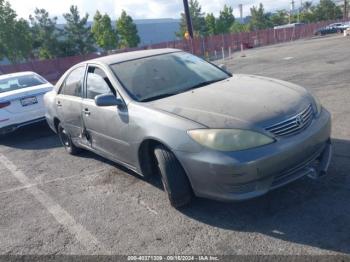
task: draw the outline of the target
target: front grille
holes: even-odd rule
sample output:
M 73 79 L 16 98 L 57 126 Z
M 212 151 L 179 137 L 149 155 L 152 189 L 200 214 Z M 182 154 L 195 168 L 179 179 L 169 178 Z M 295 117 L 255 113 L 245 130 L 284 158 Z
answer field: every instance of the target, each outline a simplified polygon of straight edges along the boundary
M 276 136 L 290 136 L 300 132 L 301 131 L 308 127 L 311 123 L 314 117 L 314 114 L 313 109 L 311 103 L 309 106 L 300 113 L 286 120 L 269 127 L 265 129 L 272 133 Z
M 276 188 L 288 183 L 308 174 L 309 170 L 308 167 L 313 167 L 317 165 L 317 161 L 325 149 L 324 145 L 323 147 L 319 148 L 315 153 L 313 153 L 311 157 L 309 157 L 301 163 L 275 176 L 271 188 Z

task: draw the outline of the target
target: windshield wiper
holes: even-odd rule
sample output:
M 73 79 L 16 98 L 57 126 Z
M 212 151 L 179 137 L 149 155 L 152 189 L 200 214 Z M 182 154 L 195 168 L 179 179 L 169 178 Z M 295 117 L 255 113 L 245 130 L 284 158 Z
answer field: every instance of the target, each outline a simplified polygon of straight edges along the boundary
M 139 100 L 141 102 L 149 102 L 151 101 L 160 99 L 175 95 L 178 93 L 164 93 L 166 94 L 162 94 L 155 96 Z
M 228 79 L 226 78 L 220 78 L 222 79 L 213 80 L 202 82 L 191 87 L 187 89 L 183 90 L 183 92 L 189 91 L 195 89 L 205 86 L 218 82 Z
M 167 93 L 158 95 L 151 97 L 145 98 L 138 101 L 141 102 L 149 102 L 151 101 L 160 99 L 165 98 L 171 96 L 172 96 L 185 92 L 198 88 L 212 84 L 218 82 L 228 79 L 226 78 L 220 78 L 222 79 L 213 80 L 202 82 L 191 87 L 176 93 Z

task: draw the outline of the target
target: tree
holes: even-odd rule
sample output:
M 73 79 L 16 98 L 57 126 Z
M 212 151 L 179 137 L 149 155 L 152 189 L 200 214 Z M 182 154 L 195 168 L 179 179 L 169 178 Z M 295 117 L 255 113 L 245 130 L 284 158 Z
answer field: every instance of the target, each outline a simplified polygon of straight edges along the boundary
M 332 0 L 320 0 L 320 2 L 316 7 L 314 11 L 314 14 L 318 22 L 319 21 L 328 20 L 341 19 L 343 16 L 341 8 L 335 4 Z
M 80 55 L 89 53 L 95 50 L 94 43 L 94 39 L 92 34 L 91 29 L 87 24 L 88 19 L 89 15 L 87 14 L 81 18 L 78 10 L 77 6 L 72 5 L 70 8 L 70 12 L 62 15 L 66 19 L 66 24 L 64 28 L 65 44 L 67 55 Z
M 207 30 L 206 28 L 205 17 L 205 13 L 202 13 L 200 4 L 199 4 L 198 0 L 190 0 L 189 3 L 189 9 L 192 20 L 192 24 L 195 37 L 196 36 L 203 36 L 205 35 Z M 184 34 L 187 32 L 187 28 L 186 17 L 184 13 L 181 13 L 180 31 L 177 35 L 184 38 Z
M 10 6 L 9 2 L 5 2 L 4 0 L 0 0 L 0 29 L 1 27 L 0 34 L 0 59 L 3 59 L 6 55 L 6 50 L 9 46 L 10 43 L 9 43 L 8 39 L 11 34 L 13 24 L 15 23 L 16 15 L 15 11 Z
M 233 33 L 249 32 L 249 25 L 240 23 L 236 21 L 237 22 L 234 22 L 230 29 L 230 32 Z
M 304 23 L 309 23 L 316 22 L 317 20 L 317 16 L 316 18 L 315 11 L 316 7 L 312 6 L 314 7 L 311 7 L 307 12 L 306 10 L 301 12 L 300 17 L 300 21 Z
M 49 59 L 57 57 L 59 52 L 59 32 L 56 28 L 57 17 L 50 18 L 48 12 L 44 9 L 40 9 L 36 8 L 34 12 L 34 16 L 30 15 L 29 19 L 31 24 L 33 39 L 33 47 L 35 52 L 39 58 L 44 59 Z
M 0 59 L 6 57 L 9 61 L 13 63 L 17 63 L 28 58 L 30 56 L 32 48 L 32 39 L 29 26 L 27 22 L 24 19 L 16 20 L 17 14 L 11 7 L 9 3 L 2 0 L 0 0 Z
M 215 16 L 211 13 L 209 14 L 207 14 L 205 18 L 205 22 L 207 31 L 207 35 L 216 35 L 217 33 L 216 20 Z
M 251 13 L 251 19 L 249 23 L 249 27 L 252 31 L 264 29 L 271 27 L 272 25 L 269 19 L 267 14 L 266 14 L 262 3 L 260 3 L 259 7 L 254 6 L 250 9 Z
M 284 10 L 278 10 L 278 11 L 270 16 L 270 19 L 273 26 L 277 26 L 287 24 L 288 22 L 288 13 Z
M 8 48 L 11 48 L 11 43 L 9 40 L 11 37 L 13 28 L 15 23 L 16 15 L 15 11 L 10 6 L 9 2 L 5 2 L 4 0 L 0 0 L 0 59 L 2 59 L 7 56 L 6 55 Z
M 103 48 L 106 51 L 110 50 L 117 47 L 118 45 L 118 38 L 116 30 L 114 30 L 112 26 L 110 17 L 106 14 L 102 16 L 100 12 L 98 11 L 97 11 L 94 17 L 94 21 L 91 30 L 93 34 L 95 40 L 99 47 Z
M 7 53 L 7 57 L 12 63 L 16 63 L 20 62 L 29 58 L 32 53 L 33 43 L 33 41 L 30 27 L 27 21 L 23 19 L 21 19 L 17 21 L 16 20 L 13 32 L 13 36 L 11 40 L 12 44 L 11 48 L 9 48 Z
M 137 28 L 133 21 L 133 19 L 123 10 L 120 18 L 117 20 L 116 25 L 117 31 L 120 37 L 119 46 L 122 48 L 133 47 L 137 47 L 140 42 L 140 38 L 138 34 Z
M 301 12 L 311 12 L 312 10 L 313 5 L 312 1 L 307 1 L 303 3 L 301 8 Z
M 223 34 L 229 33 L 231 27 L 235 21 L 235 18 L 233 14 L 233 8 L 226 5 L 224 5 L 224 8 L 220 12 L 219 18 L 217 22 L 217 32 Z

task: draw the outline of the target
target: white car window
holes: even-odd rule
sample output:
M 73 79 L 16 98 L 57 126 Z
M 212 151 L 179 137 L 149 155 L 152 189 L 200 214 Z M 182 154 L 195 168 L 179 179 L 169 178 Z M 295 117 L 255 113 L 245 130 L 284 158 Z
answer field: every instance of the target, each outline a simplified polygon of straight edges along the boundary
M 13 77 L 6 78 L 0 80 L 0 93 L 16 90 L 30 87 L 40 85 L 47 83 L 44 79 L 36 75 L 32 74 L 33 75 L 28 75 Z

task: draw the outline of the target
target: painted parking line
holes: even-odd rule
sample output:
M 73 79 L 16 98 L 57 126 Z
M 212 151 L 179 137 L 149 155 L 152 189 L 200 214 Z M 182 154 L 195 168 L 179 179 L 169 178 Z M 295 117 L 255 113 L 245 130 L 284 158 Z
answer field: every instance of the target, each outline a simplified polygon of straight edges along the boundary
M 76 222 L 72 216 L 57 203 L 48 195 L 43 191 L 39 189 L 35 183 L 31 182 L 29 178 L 19 169 L 6 157 L 2 154 L 0 154 L 0 163 L 8 169 L 13 176 L 25 187 L 27 191 L 33 195 L 48 211 L 57 221 L 59 223 L 69 230 L 70 233 L 75 236 L 78 241 L 89 251 L 93 254 L 111 254 L 91 233 L 80 224 Z
M 34 184 L 30 184 L 28 185 L 15 187 L 0 191 L 0 195 L 2 194 L 6 194 L 11 193 L 16 191 L 20 191 L 26 189 L 30 187 L 37 186 L 41 186 L 46 185 L 52 183 L 69 180 L 69 179 L 73 179 L 78 177 L 87 176 L 97 176 L 99 173 L 100 172 L 104 171 L 106 169 L 99 169 L 101 170 L 96 170 L 92 172 L 88 172 L 83 174 L 79 174 L 66 177 L 62 177 L 54 179 L 43 181 L 38 181 L 38 179 L 35 179 L 32 183 Z

